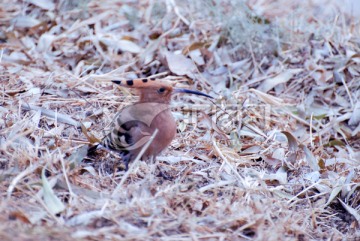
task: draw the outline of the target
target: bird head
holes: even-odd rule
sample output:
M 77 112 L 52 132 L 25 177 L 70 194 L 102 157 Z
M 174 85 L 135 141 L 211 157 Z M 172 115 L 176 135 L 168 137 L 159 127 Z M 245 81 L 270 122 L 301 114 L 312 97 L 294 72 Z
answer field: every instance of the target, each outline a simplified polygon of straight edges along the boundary
M 112 80 L 112 82 L 121 86 L 137 89 L 140 94 L 140 102 L 147 102 L 164 103 L 168 104 L 171 100 L 171 95 L 175 93 L 180 93 L 193 94 L 207 97 L 214 98 L 199 91 L 192 90 L 179 88 L 173 88 L 174 83 L 167 80 L 162 79 L 148 78 L 142 78 L 144 79 L 120 80 Z

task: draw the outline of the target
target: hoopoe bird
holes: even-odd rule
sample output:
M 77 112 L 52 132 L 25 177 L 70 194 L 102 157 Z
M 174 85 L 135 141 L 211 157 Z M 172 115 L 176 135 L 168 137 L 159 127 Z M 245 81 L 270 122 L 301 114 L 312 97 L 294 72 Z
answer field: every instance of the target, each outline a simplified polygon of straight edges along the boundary
M 112 82 L 124 87 L 138 89 L 140 98 L 138 102 L 132 105 L 126 107 L 119 112 L 116 116 L 109 134 L 103 138 L 101 142 L 89 149 L 88 153 L 92 153 L 95 150 L 100 147 L 119 153 L 125 165 L 125 170 L 128 170 L 128 164 L 136 158 L 145 144 L 149 141 L 151 136 L 157 131 L 156 135 L 144 153 L 141 159 L 144 160 L 154 158 L 162 152 L 165 148 L 169 146 L 171 142 L 175 137 L 177 130 L 176 122 L 172 114 L 170 107 L 171 98 L 172 94 L 179 93 L 193 94 L 210 98 L 212 97 L 199 91 L 179 88 L 173 88 L 171 83 L 165 79 L 145 78 L 140 79 L 124 80 L 112 80 Z

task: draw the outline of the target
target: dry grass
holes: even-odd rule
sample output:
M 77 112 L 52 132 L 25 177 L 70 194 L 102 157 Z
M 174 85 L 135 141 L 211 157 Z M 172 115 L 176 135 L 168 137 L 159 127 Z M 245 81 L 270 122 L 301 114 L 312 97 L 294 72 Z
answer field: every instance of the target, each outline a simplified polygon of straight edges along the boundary
M 359 240 L 359 231 L 360 97 L 360 48 L 359 19 L 352 16 L 353 12 L 336 3 L 305 1 L 291 1 L 249 0 L 242 4 L 229 1 L 105 1 L 83 1 L 75 4 L 70 1 L 6 1 L 0 4 L 0 70 L 1 95 L 0 116 L 0 177 L 1 183 L 0 240 L 279 240 Z M 158 158 L 158 164 L 172 180 L 166 180 L 154 174 L 155 164 L 141 161 L 133 164 L 128 173 L 112 169 L 119 159 L 107 152 L 102 152 L 93 160 L 83 161 L 87 145 L 106 133 L 116 112 L 136 99 L 127 90 L 114 87 L 109 80 L 140 77 L 154 75 L 167 76 L 183 85 L 199 89 L 216 97 L 214 104 L 203 98 L 176 95 L 173 106 L 179 125 L 179 132 L 169 149 Z

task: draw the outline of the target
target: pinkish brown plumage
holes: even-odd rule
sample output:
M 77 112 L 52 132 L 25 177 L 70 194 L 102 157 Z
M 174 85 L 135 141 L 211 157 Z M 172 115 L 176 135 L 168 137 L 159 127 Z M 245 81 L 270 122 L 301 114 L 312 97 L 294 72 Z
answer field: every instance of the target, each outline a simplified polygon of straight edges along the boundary
M 175 137 L 177 128 L 175 120 L 171 112 L 170 105 L 171 97 L 173 93 L 186 93 L 204 96 L 211 98 L 212 97 L 201 92 L 184 89 L 173 88 L 170 83 L 164 80 L 148 78 L 146 79 L 136 79 L 123 81 L 117 80 L 111 81 L 119 85 L 130 88 L 136 88 L 139 92 L 140 98 L 138 102 L 123 109 L 117 114 L 111 130 L 109 134 L 105 136 L 99 145 L 89 149 L 90 153 L 99 146 L 118 152 L 121 156 L 126 166 L 126 170 L 128 167 L 128 163 L 135 159 L 143 147 L 149 140 L 155 131 L 158 130 L 157 134 L 142 156 L 143 160 L 156 157 L 168 146 Z

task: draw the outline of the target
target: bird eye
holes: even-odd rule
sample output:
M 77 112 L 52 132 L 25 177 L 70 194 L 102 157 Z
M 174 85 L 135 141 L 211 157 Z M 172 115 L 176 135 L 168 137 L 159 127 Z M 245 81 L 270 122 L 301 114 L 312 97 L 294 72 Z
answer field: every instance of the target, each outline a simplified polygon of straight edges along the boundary
M 164 93 L 165 92 L 165 88 L 163 87 L 162 87 L 158 89 L 158 93 Z

